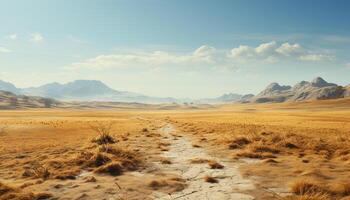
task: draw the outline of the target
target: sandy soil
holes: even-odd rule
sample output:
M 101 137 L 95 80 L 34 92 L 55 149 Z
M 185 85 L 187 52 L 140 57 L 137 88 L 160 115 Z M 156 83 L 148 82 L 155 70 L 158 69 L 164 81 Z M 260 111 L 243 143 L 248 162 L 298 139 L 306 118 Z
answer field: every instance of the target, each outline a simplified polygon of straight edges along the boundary
M 160 167 L 163 171 L 167 171 L 169 173 L 173 173 L 185 179 L 188 186 L 183 190 L 170 195 L 159 192 L 154 193 L 155 199 L 222 199 L 235 199 L 250 200 L 255 198 L 243 192 L 254 189 L 254 184 L 248 179 L 244 179 L 240 174 L 239 169 L 239 163 L 210 156 L 204 149 L 192 146 L 191 142 L 180 132 L 176 133 L 176 131 L 172 125 L 168 124 L 161 129 L 166 142 L 170 143 L 169 150 L 163 153 L 164 157 L 170 160 L 171 164 L 164 164 Z M 211 169 L 207 162 L 201 163 L 191 163 L 191 159 L 206 159 L 210 161 L 214 161 L 219 163 L 224 164 L 222 169 Z M 207 175 L 219 180 L 218 183 L 209 183 L 204 180 Z

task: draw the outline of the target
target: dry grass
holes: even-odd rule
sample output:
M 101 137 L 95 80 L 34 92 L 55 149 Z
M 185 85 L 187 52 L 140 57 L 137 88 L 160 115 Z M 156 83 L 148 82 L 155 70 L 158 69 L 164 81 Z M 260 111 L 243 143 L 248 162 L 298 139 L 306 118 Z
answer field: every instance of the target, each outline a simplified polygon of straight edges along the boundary
M 18 188 L 13 187 L 0 182 L 0 200 L 40 200 L 49 199 L 53 196 L 51 194 L 47 193 L 37 193 L 35 194 L 31 192 L 25 192 Z
M 91 129 L 95 131 L 98 135 L 96 138 L 92 139 L 92 142 L 99 144 L 99 145 L 112 144 L 116 143 L 116 139 L 114 137 L 111 133 L 112 127 L 114 123 L 112 122 L 110 122 L 107 124 L 100 122 L 96 124 L 90 124 Z
M 211 176 L 205 176 L 204 179 L 205 182 L 212 183 L 218 183 L 219 181 L 215 178 Z
M 342 199 L 349 198 L 350 192 L 350 184 L 348 183 L 338 183 L 326 185 L 320 182 L 312 179 L 306 178 L 302 179 L 298 179 L 292 183 L 291 187 L 291 191 L 296 195 L 285 198 L 287 199 L 309 199 L 313 200 L 313 199 L 317 200 L 322 199 L 320 200 L 326 199 L 324 200 L 337 199 Z
M 208 162 L 209 167 L 212 169 L 223 169 L 224 167 L 224 166 L 216 161 L 212 161 L 212 160 Z
M 223 106 L 220 110 L 185 113 L 175 113 L 168 120 L 184 132 L 192 135 L 200 146 L 228 158 L 247 158 L 260 159 L 264 161 L 242 167 L 242 171 L 245 176 L 260 176 L 261 185 L 267 187 L 287 187 L 289 182 L 293 181 L 296 177 L 313 178 L 330 188 L 336 187 L 340 190 L 346 191 L 346 183 L 350 174 L 350 136 L 350 100 L 341 102 L 328 101 L 292 104 L 231 105 Z M 331 188 L 331 193 L 327 193 L 328 197 L 341 196 L 341 192 Z M 315 199 L 320 194 L 313 194 Z M 297 195 L 298 198 L 306 195 Z
M 183 190 L 186 186 L 185 180 L 181 178 L 175 177 L 171 178 L 161 178 L 154 180 L 152 180 L 148 183 L 149 187 L 153 189 L 154 190 L 159 190 L 166 191 L 169 193 L 177 192 Z
M 317 194 L 325 194 L 329 193 L 328 189 L 323 185 L 320 183 L 314 180 L 310 179 L 301 179 L 294 182 L 293 183 L 291 187 L 291 191 L 295 194 L 298 195 Z
M 123 113 L 107 114 L 103 112 L 92 112 L 48 111 L 12 111 L 0 112 L 0 123 L 6 128 L 6 137 L 0 136 L 0 179 L 21 186 L 21 193 L 38 194 L 44 191 L 51 191 L 54 197 L 61 196 L 72 198 L 79 193 L 80 188 L 90 187 L 88 183 L 83 180 L 80 186 L 67 189 L 65 194 L 59 194 L 60 190 L 52 189 L 55 185 L 66 187 L 63 180 L 76 181 L 83 178 L 79 174 L 94 172 L 97 180 L 101 180 L 101 188 L 87 188 L 88 194 L 97 197 L 105 193 L 105 188 L 114 188 L 113 176 L 121 177 L 125 172 L 137 169 L 146 165 L 145 155 L 149 152 L 158 152 L 156 146 L 159 141 L 157 134 L 149 138 L 140 134 L 142 129 L 149 124 L 136 119 L 133 114 Z M 137 188 L 145 194 L 151 192 L 146 183 L 142 184 L 138 179 L 126 179 L 120 184 Z M 99 128 L 101 135 L 110 135 L 114 139 L 101 139 L 106 137 L 96 137 L 96 133 L 100 136 L 99 132 L 90 128 L 92 124 Z M 136 197 L 142 197 L 136 192 L 129 192 Z M 91 138 L 98 138 L 92 143 Z M 149 131 L 150 135 L 155 131 Z M 119 141 L 120 138 L 128 138 Z
M 161 161 L 160 153 L 169 149 L 169 145 L 161 142 L 162 137 L 156 131 L 163 124 L 159 122 L 163 120 L 174 125 L 180 130 L 176 137 L 187 134 L 194 144 L 203 148 L 216 155 L 229 159 L 245 157 L 263 159 L 263 162 L 244 165 L 241 169 L 243 176 L 259 176 L 258 191 L 261 184 L 265 187 L 286 187 L 298 177 L 312 180 L 326 188 L 320 193 L 322 187 L 315 189 L 319 193 L 304 194 L 309 186 L 305 183 L 295 187 L 299 194 L 294 194 L 290 199 L 343 199 L 349 196 L 350 158 L 350 102 L 324 101 L 320 103 L 311 102 L 294 104 L 232 105 L 210 110 L 149 111 L 145 112 L 137 111 L 90 111 L 46 110 L 0 111 L 0 124 L 7 129 L 5 136 L 0 134 L 0 177 L 23 185 L 25 190 L 35 189 L 35 193 L 43 189 L 45 184 L 63 179 L 73 179 L 83 171 L 98 172 L 95 175 L 101 184 L 107 184 L 110 179 L 121 179 L 125 182 L 131 182 L 130 177 L 122 178 L 128 174 L 124 172 L 147 166 L 147 162 Z M 147 191 L 157 189 L 170 192 L 173 188 L 172 184 L 178 184 L 180 189 L 184 187 L 184 182 L 171 180 L 163 177 L 156 179 L 154 183 L 138 179 L 128 185 L 131 188 L 142 188 L 143 183 Z M 107 137 L 96 137 L 96 131 L 90 128 L 91 123 L 96 126 L 100 123 L 104 124 Z M 110 174 L 110 170 L 121 177 L 101 176 L 99 173 Z M 206 159 L 189 161 L 195 163 L 209 163 Z M 28 181 L 35 182 L 39 180 L 44 183 L 30 185 Z M 91 189 L 91 191 L 106 192 L 101 189 Z M 95 138 L 95 143 L 91 143 L 91 138 Z M 109 128 L 110 123 L 114 125 Z

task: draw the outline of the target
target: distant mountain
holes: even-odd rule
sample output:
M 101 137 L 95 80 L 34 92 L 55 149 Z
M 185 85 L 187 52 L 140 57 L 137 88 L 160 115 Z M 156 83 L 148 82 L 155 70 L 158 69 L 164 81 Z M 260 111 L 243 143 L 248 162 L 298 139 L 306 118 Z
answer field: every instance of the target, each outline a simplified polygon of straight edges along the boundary
M 17 94 L 19 93 L 19 89 L 15 87 L 16 86 L 8 82 L 2 81 L 0 79 L 0 90 L 5 91 L 7 91 Z
M 164 98 L 147 96 L 142 94 L 124 91 L 114 90 L 102 82 L 97 80 L 78 80 L 63 84 L 55 82 L 36 87 L 22 88 L 18 88 L 14 85 L 4 81 L 0 81 L 0 90 L 8 91 L 12 94 L 10 95 L 2 92 L 4 102 L 8 102 L 8 98 L 12 95 L 17 96 L 20 101 L 28 99 L 26 96 L 39 96 L 34 98 L 33 102 L 40 102 L 32 104 L 43 106 L 41 104 L 47 99 L 52 98 L 62 102 L 63 101 L 108 102 L 132 102 L 146 104 L 153 104 L 174 103 L 179 104 L 184 103 L 193 105 L 193 103 L 200 104 L 240 103 L 245 103 L 249 102 L 258 103 L 275 102 L 298 101 L 325 99 L 332 99 L 346 97 L 350 97 L 350 85 L 345 87 L 337 85 L 333 83 L 329 83 L 320 77 L 318 77 L 310 82 L 306 81 L 302 81 L 293 86 L 294 87 L 273 83 L 269 84 L 265 89 L 255 96 L 251 94 L 244 95 L 233 93 L 227 93 L 215 98 L 209 98 L 196 100 L 190 99 L 180 99 L 169 97 Z
M 0 81 L 0 90 L 9 91 L 15 94 L 20 94 L 34 96 L 39 96 L 49 98 L 53 98 L 58 100 L 71 101 L 88 101 L 121 102 L 153 103 L 170 103 L 174 102 L 178 103 L 189 102 L 192 100 L 188 99 L 179 99 L 168 97 L 169 98 L 154 97 L 148 96 L 141 94 L 123 91 L 114 90 L 102 82 L 97 80 L 77 80 L 65 84 L 61 84 L 56 82 L 43 85 L 38 87 L 20 88 L 16 88 L 13 84 L 2 81 Z
M 120 94 L 121 92 L 116 91 L 110 88 L 100 81 L 92 80 L 78 80 L 64 84 L 56 83 L 57 82 L 47 84 L 37 87 L 25 88 L 21 90 L 22 93 L 40 96 L 49 96 L 54 98 L 63 99 L 76 99 L 78 96 L 78 99 L 89 97 L 88 98 L 97 96 L 101 96 L 108 94 Z
M 348 95 L 346 87 L 339 86 L 333 83 L 329 83 L 320 77 L 316 77 L 315 79 L 310 82 L 306 81 L 302 81 L 298 83 L 293 87 L 289 86 L 281 86 L 277 83 L 272 83 L 265 89 L 257 95 L 251 99 L 251 102 L 259 103 L 272 102 L 298 101 L 312 100 L 331 99 L 342 98 L 347 95 Z
M 254 96 L 253 94 L 241 95 L 242 94 L 231 93 L 227 93 L 215 98 L 211 98 L 201 99 L 194 102 L 199 103 L 228 103 L 245 102 L 247 101 Z

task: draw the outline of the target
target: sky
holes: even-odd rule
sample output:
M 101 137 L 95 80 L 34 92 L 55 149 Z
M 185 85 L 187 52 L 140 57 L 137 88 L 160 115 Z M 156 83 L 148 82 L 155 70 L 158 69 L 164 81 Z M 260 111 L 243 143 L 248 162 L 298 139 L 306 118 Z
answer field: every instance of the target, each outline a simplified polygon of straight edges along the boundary
M 215 97 L 230 92 L 244 94 L 251 93 L 256 94 L 272 82 L 277 82 L 283 85 L 292 85 L 302 80 L 311 80 L 319 75 L 328 81 L 343 85 L 350 84 L 350 0 L 321 0 L 315 1 L 293 0 L 220 0 L 216 1 L 194 0 L 35 0 L 28 1 L 16 0 L 0 0 L 0 79 L 13 83 L 18 87 L 37 86 L 52 82 L 64 83 L 78 79 L 100 80 L 116 90 L 136 92 L 152 96 L 165 97 L 169 96 L 182 98 L 187 97 L 194 98 Z

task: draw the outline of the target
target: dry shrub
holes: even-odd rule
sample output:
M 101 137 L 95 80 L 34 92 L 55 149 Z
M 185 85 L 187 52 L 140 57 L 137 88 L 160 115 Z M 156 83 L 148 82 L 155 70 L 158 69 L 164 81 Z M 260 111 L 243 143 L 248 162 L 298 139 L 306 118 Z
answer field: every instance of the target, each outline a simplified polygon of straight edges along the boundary
M 40 178 L 44 179 L 48 179 L 49 178 L 51 174 L 47 168 L 41 164 L 39 163 L 33 163 L 31 167 L 25 168 L 24 172 L 22 174 L 23 177 Z
M 291 187 L 291 191 L 295 194 L 300 195 L 314 194 L 318 194 L 322 193 L 323 194 L 327 194 L 328 192 L 328 190 L 316 180 L 308 179 L 299 179 L 292 183 Z
M 209 161 L 208 164 L 209 165 L 211 169 L 222 169 L 225 167 L 223 165 L 215 161 Z
M 171 160 L 170 160 L 166 158 L 162 158 L 160 162 L 163 164 L 172 164 Z
M 103 165 L 111 161 L 110 157 L 107 154 L 99 152 L 82 152 L 75 160 L 77 164 L 82 166 L 83 168 L 88 167 L 98 167 Z
M 298 195 L 288 196 L 284 198 L 282 199 L 284 200 L 330 200 L 334 199 L 330 197 L 326 194 L 322 193 L 315 193 L 313 194 Z
M 122 163 L 116 162 L 112 162 L 110 163 L 109 163 L 96 169 L 94 172 L 97 173 L 102 173 L 109 174 L 113 176 L 117 176 L 122 174 L 123 170 L 123 168 L 121 164 Z
M 271 153 L 275 154 L 280 152 L 281 151 L 276 148 L 277 147 L 269 146 L 265 145 L 261 143 L 256 143 L 249 145 L 248 149 L 253 152 L 256 153 Z
M 103 152 L 107 153 L 112 156 L 112 160 L 119 161 L 123 167 L 127 169 L 128 170 L 136 170 L 139 164 L 140 165 L 141 164 L 141 160 L 139 155 L 131 150 L 125 149 L 105 145 L 99 148 L 100 153 L 101 152 Z
M 154 190 L 164 190 L 170 193 L 175 192 L 177 192 L 183 190 L 186 186 L 185 180 L 181 178 L 161 178 L 161 179 L 149 181 L 148 186 L 152 188 Z
M 108 144 L 112 144 L 116 143 L 116 141 L 114 137 L 111 133 L 112 125 L 113 127 L 113 122 L 108 123 L 110 124 L 105 124 L 101 122 L 95 125 L 90 125 L 90 128 L 95 131 L 98 135 L 96 138 L 92 139 L 92 142 L 101 145 Z
M 65 180 L 70 179 L 68 180 L 72 180 L 76 179 L 76 177 L 80 174 L 80 170 L 76 170 L 70 169 L 72 170 L 65 170 L 54 173 L 57 174 L 53 177 L 56 179 Z
M 230 142 L 229 148 L 232 149 L 234 149 L 241 148 L 250 143 L 251 143 L 251 138 L 249 138 L 246 136 L 239 136 L 235 138 Z
M 295 181 L 291 186 L 291 191 L 295 194 L 287 197 L 284 199 L 289 200 L 330 200 L 337 199 L 346 200 L 346 196 L 350 195 L 350 184 L 346 183 L 333 183 L 330 185 L 324 184 L 312 179 L 307 178 L 303 179 L 300 179 Z
M 205 182 L 214 183 L 218 183 L 219 181 L 215 178 L 211 176 L 205 176 L 204 178 Z
M 103 145 L 98 147 L 97 151 L 84 151 L 75 159 L 75 163 L 81 166 L 83 169 L 86 168 L 89 170 L 94 170 L 95 173 L 104 173 L 109 174 L 114 176 L 121 175 L 123 171 L 136 170 L 141 163 L 141 159 L 140 159 L 138 154 L 129 150 L 119 148 L 108 145 Z

